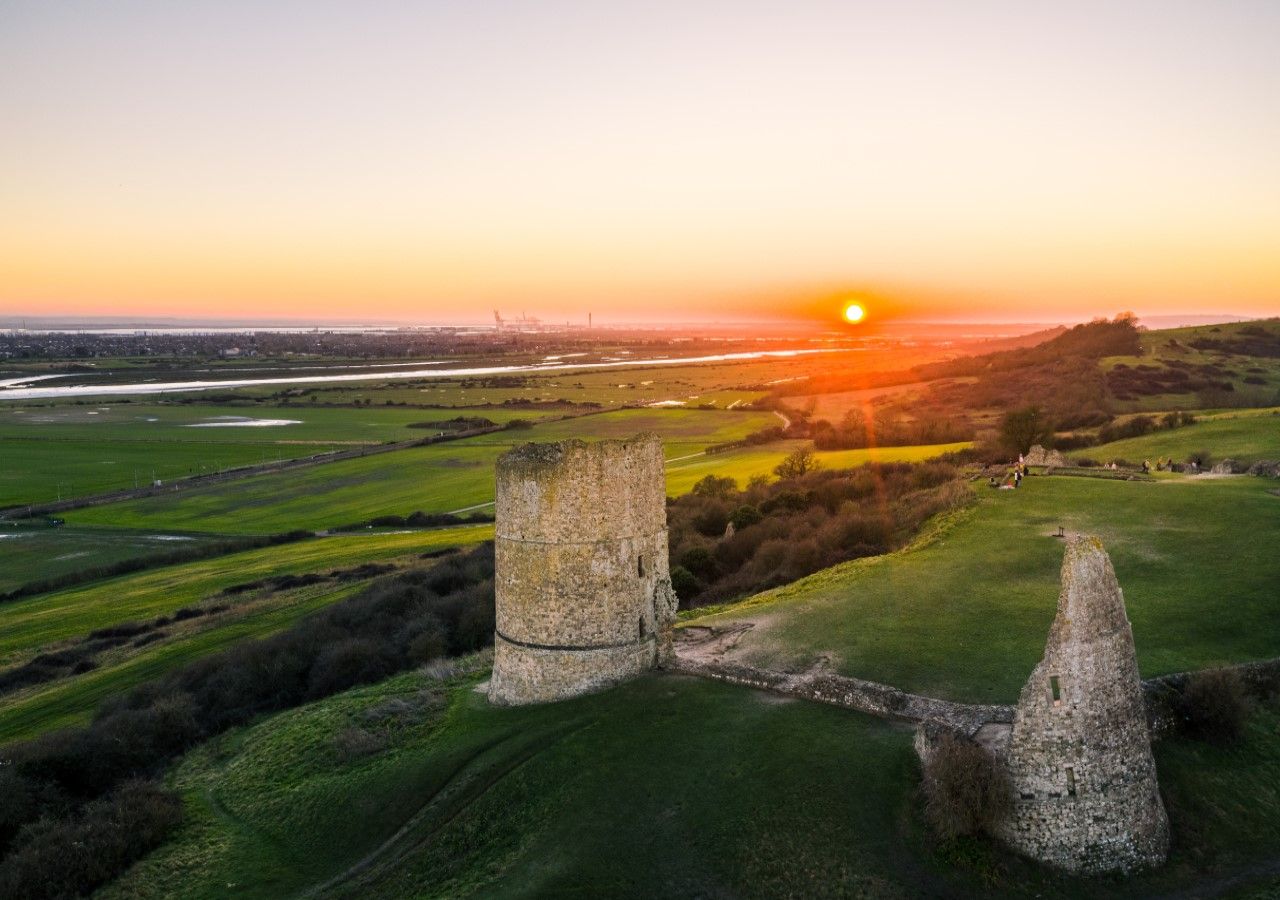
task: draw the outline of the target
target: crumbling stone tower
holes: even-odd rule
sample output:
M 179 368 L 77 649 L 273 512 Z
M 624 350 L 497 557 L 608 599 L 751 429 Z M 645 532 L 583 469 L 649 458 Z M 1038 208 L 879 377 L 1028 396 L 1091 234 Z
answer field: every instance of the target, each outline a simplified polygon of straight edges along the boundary
M 507 452 L 497 462 L 496 525 L 496 613 L 495 658 L 488 698 L 498 704 L 515 705 L 553 701 L 603 688 L 657 666 L 670 656 L 676 598 L 669 579 L 663 450 L 657 435 L 641 435 L 626 441 L 584 442 L 576 439 L 552 444 L 527 444 Z
M 1062 566 L 1060 598 L 1043 659 L 1022 689 L 1005 758 L 1014 788 L 1014 809 L 999 830 L 999 836 L 1021 853 L 1073 872 L 1094 873 L 1131 870 L 1161 864 L 1168 854 L 1168 820 L 1160 797 L 1130 623 L 1110 560 L 1096 536 L 1071 539 Z

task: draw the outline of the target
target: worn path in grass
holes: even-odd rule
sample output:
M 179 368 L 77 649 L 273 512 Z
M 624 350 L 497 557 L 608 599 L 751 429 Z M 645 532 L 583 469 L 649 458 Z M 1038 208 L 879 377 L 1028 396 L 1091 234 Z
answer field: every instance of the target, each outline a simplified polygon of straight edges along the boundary
M 1114 563 L 1125 596 L 1144 676 L 1274 656 L 1280 644 L 1280 611 L 1275 594 L 1280 580 L 1280 500 L 1267 493 L 1268 482 L 1251 477 L 1136 483 L 1061 477 L 1032 477 L 1017 492 L 979 489 L 978 505 L 934 526 L 934 536 L 918 548 L 836 566 L 714 614 L 685 620 L 704 625 L 754 624 L 728 656 L 772 670 L 799 670 L 824 655 L 841 674 L 884 682 L 912 692 L 970 702 L 1011 703 L 1040 655 L 1057 602 L 1062 542 L 1051 536 L 1058 528 L 1100 535 Z

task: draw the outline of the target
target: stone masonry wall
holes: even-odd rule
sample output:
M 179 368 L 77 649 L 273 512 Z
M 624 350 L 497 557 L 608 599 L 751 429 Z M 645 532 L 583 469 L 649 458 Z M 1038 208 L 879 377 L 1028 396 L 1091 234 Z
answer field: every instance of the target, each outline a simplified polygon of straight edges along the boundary
M 1041 861 L 1074 872 L 1126 871 L 1163 863 L 1168 851 L 1168 823 L 1158 789 L 1142 687 L 1139 679 L 1131 628 L 1110 561 L 1097 538 L 1077 538 L 1067 544 L 1058 609 L 1041 663 L 1033 670 L 1017 704 L 1005 759 L 1015 789 L 1014 809 L 997 834 L 1015 849 Z
M 510 705 L 551 701 L 599 689 L 651 668 L 669 657 L 676 601 L 668 573 L 664 462 L 660 438 L 649 434 L 626 441 L 574 441 L 517 447 L 498 459 L 495 538 L 497 614 L 494 669 L 489 694 L 492 702 Z

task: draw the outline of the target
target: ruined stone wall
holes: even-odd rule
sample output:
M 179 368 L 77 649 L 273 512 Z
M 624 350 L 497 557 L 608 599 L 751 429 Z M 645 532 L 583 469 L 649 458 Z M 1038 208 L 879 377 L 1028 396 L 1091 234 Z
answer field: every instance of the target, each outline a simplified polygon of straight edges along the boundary
M 1110 561 L 1097 538 L 1077 538 L 1069 542 L 1063 564 L 1060 600 L 1043 659 L 1024 686 L 1016 711 L 1005 757 L 1015 792 L 1013 812 L 999 830 L 999 836 L 1022 853 L 1072 872 L 1125 871 L 1163 863 L 1168 851 L 1168 822 L 1159 793 L 1131 628 Z
M 497 600 L 494 668 L 489 695 L 496 704 L 519 704 L 551 701 L 599 689 L 654 667 L 669 656 L 676 601 L 669 580 L 663 451 L 660 439 L 650 434 L 625 441 L 605 441 L 589 444 L 578 440 L 518 447 L 498 459 L 495 539 Z

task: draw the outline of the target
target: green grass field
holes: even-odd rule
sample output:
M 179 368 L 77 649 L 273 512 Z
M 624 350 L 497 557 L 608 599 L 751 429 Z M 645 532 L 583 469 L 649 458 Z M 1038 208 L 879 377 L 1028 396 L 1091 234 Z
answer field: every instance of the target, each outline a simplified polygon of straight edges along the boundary
M 403 533 L 376 533 L 321 539 L 252 551 L 140 573 L 0 605 L 0 626 L 6 638 L 0 645 L 0 661 L 6 666 L 17 664 L 91 630 L 120 622 L 151 619 L 217 594 L 224 587 L 274 575 L 318 572 L 397 558 L 488 539 L 493 531 L 488 525 Z M 302 616 L 351 594 L 361 583 L 322 583 L 294 590 L 236 597 L 229 611 L 168 627 L 165 638 L 139 649 L 111 650 L 96 669 L 0 698 L 0 744 L 87 719 L 99 703 L 190 660 L 287 627 Z
M 1104 462 L 1119 458 L 1139 465 L 1145 459 L 1154 465 L 1157 458 L 1171 458 L 1176 462 L 1183 462 L 1192 454 L 1206 452 L 1214 462 L 1230 458 L 1242 462 L 1252 462 L 1261 459 L 1280 460 L 1280 415 L 1271 413 L 1259 415 L 1242 412 L 1231 416 L 1222 415 L 1177 429 L 1159 431 L 1140 437 L 1118 441 L 1071 452 L 1069 456 L 1085 456 Z
M 549 705 L 511 709 L 491 708 L 466 677 L 447 683 L 413 672 L 274 717 L 214 740 L 188 756 L 170 780 L 184 797 L 186 817 L 175 837 L 102 893 L 104 898 L 222 897 L 231 886 L 239 896 L 269 898 L 317 893 L 334 897 L 528 897 L 545 896 L 674 897 L 1141 896 L 1200 886 L 1280 850 L 1280 822 L 1272 814 L 1280 786 L 1280 716 L 1269 710 L 1258 715 L 1243 747 L 1224 749 L 1170 740 L 1156 750 L 1176 838 L 1168 867 L 1127 881 L 1059 877 L 981 842 L 939 846 L 923 832 L 918 809 L 916 766 L 908 728 L 840 709 L 778 698 L 732 686 L 672 676 L 650 676 L 601 694 Z M 335 738 L 351 727 L 385 738 L 387 749 L 354 759 L 341 754 Z
M 768 413 L 662 409 L 624 410 L 547 423 L 530 428 L 272 474 L 138 500 L 68 512 L 68 522 L 146 529 L 164 528 L 225 533 L 274 533 L 298 528 L 321 529 L 363 521 L 379 515 L 453 511 L 491 502 L 494 496 L 493 467 L 498 456 L 515 443 L 581 437 L 591 439 L 628 437 L 644 430 L 662 434 L 669 457 L 695 453 L 712 444 L 735 440 L 778 420 Z
M 209 542 L 209 535 L 142 532 L 108 528 L 48 527 L 40 523 L 17 522 L 0 524 L 0 593 L 33 581 L 43 580 L 102 566 L 138 556 L 161 554 Z
M 930 695 L 982 702 L 1012 702 L 1041 653 L 1057 602 L 1062 543 L 1052 535 L 1058 528 L 1100 535 L 1114 563 L 1134 629 L 1140 666 L 1146 676 L 1277 655 L 1280 640 L 1276 587 L 1280 582 L 1280 555 L 1272 550 L 1280 536 L 1280 501 L 1264 478 L 1178 479 L 1142 484 L 1065 477 L 1032 477 L 1017 491 L 993 491 L 980 486 L 977 506 L 960 514 L 923 547 L 844 564 L 693 622 L 718 625 L 747 620 L 759 623 L 738 645 L 744 661 L 775 668 L 805 667 L 819 656 L 828 656 L 838 671 Z

